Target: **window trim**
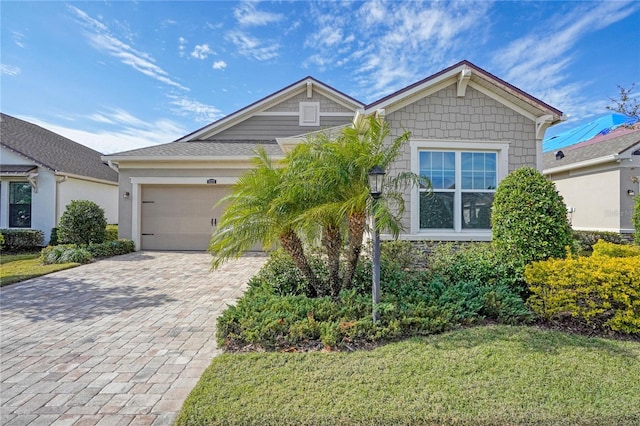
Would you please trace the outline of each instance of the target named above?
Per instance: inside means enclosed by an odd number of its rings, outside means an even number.
[[[497,185],[508,175],[509,163],[508,142],[499,141],[439,140],[414,139],[410,141],[411,157],[411,169],[413,173],[419,174],[420,151],[481,152],[494,152],[498,155],[496,161],[497,173]],[[490,241],[492,234],[491,230],[471,229],[457,229],[458,221],[454,219],[454,230],[444,230],[420,229],[420,214],[419,210],[420,202],[420,189],[416,187],[411,190],[410,228],[411,238],[454,241]],[[458,199],[454,206],[457,215],[460,208]],[[459,165],[456,166],[456,174],[460,173]],[[455,192],[464,190],[460,189]]]
[[[31,229],[33,225],[33,188],[29,181],[9,181],[7,191],[8,198],[7,207],[7,225],[9,229]],[[15,224],[12,225],[12,207],[21,205],[29,205],[29,222],[28,226],[15,226]],[[11,203],[12,191],[12,186],[18,184],[19,184],[28,186],[31,192],[30,197],[30,204],[22,203]]]

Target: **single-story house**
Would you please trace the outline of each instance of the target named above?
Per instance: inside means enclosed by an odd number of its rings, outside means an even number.
[[[640,194],[640,123],[627,126],[621,126],[605,134],[601,134],[582,142],[554,151],[544,153],[544,174],[552,180],[565,201],[573,228],[577,230],[606,231],[625,234],[635,232],[631,221],[634,207],[634,196]]]
[[[118,223],[118,179],[117,172],[102,161],[101,153],[34,124],[2,113],[0,119],[0,228],[21,228],[42,230],[45,235],[45,244],[49,241],[51,229],[56,226],[67,205],[73,200],[92,200],[104,209],[108,223]]]
[[[251,159],[257,146],[263,146],[273,158],[282,157],[287,149],[303,140],[308,133],[350,124],[357,114],[379,114],[390,123],[393,138],[408,130],[413,133],[410,142],[389,173],[410,170],[426,175],[433,182],[434,192],[431,196],[418,187],[406,192],[405,231],[400,238],[414,240],[491,240],[491,232],[487,217],[497,184],[510,171],[523,166],[542,168],[542,142],[546,128],[563,120],[563,113],[467,61],[462,61],[379,100],[367,105],[311,77],[304,78],[258,101],[171,143],[108,155],[102,158],[118,166],[120,191],[119,236],[134,239],[137,248],[164,250],[204,250],[222,212],[220,207],[212,207],[229,189],[239,176],[251,168]]]

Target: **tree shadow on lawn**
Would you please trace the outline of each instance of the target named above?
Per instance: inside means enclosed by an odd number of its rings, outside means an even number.
[[[602,338],[590,337],[559,331],[553,331],[533,326],[497,326],[489,325],[469,328],[454,332],[447,333],[446,338],[441,338],[442,335],[422,339],[425,343],[437,349],[447,350],[454,349],[469,348],[494,344],[498,342],[507,342],[515,344],[528,351],[549,354],[559,354],[559,349],[572,347],[605,352],[610,355],[637,358],[639,352],[623,348],[619,341]]]
[[[10,286],[0,292],[0,304],[4,315],[21,315],[33,322],[48,320],[70,323],[143,308],[160,306],[177,300],[166,294],[158,293],[154,287],[141,287],[128,285],[114,286],[102,286],[82,280],[66,279],[60,279],[50,280],[46,277],[42,277],[26,285]]]

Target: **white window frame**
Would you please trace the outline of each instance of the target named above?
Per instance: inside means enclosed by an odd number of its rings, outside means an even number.
[[[304,127],[316,127],[320,126],[320,102],[299,102],[299,126]],[[306,113],[309,111],[313,111],[310,115],[313,117],[309,118]]]
[[[410,141],[411,157],[411,169],[413,173],[420,174],[420,151],[427,151],[456,152],[456,159],[458,159],[461,152],[494,152],[498,155],[496,161],[497,173],[497,185],[508,174],[509,160],[508,149],[510,143],[499,141],[473,141],[451,140],[447,141],[437,140],[418,140],[414,139]],[[454,226],[453,230],[431,229],[420,229],[420,188],[412,188],[411,197],[411,238],[421,240],[468,241],[490,241],[492,234],[491,230],[473,229],[462,229],[461,208],[461,195],[464,191],[457,185],[454,202]],[[458,160],[456,166],[456,182],[460,182],[461,170]]]

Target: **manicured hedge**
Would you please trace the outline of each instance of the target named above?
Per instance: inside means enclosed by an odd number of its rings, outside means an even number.
[[[44,246],[44,234],[41,230],[25,229],[1,229],[0,232],[4,238],[4,250],[11,251],[25,251],[40,248]]]
[[[52,246],[48,246],[42,250],[41,255],[43,263],[48,264],[73,262],[80,263],[87,263],[96,258],[109,257],[133,252],[136,248],[132,240],[121,239],[120,240],[110,241],[98,244],[91,244],[87,246],[79,246],[71,244]]]
[[[105,242],[106,241],[113,241],[118,240],[118,225],[116,224],[110,224],[106,226]]]
[[[528,301],[529,306],[538,314],[547,320],[559,318],[569,315],[576,320],[581,321],[594,328],[635,334],[640,333],[640,257],[632,246],[622,246],[602,241],[594,245],[594,253],[589,257],[570,257],[561,260],[555,259],[533,263],[526,267],[525,278],[532,294]]]

